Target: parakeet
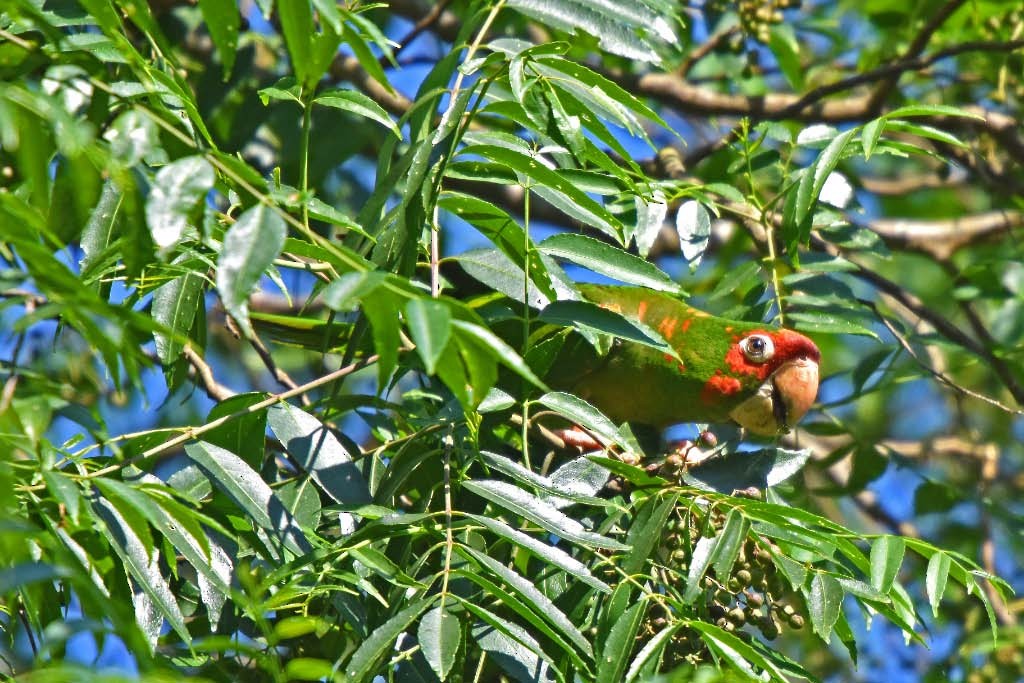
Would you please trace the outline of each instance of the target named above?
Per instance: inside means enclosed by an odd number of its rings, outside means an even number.
[[[669,295],[649,289],[627,286],[582,285],[579,289],[586,299],[657,331],[676,352],[676,356],[637,342],[618,339],[608,353],[602,357],[585,342],[567,345],[549,373],[549,383],[584,398],[616,422],[627,421],[662,428],[682,422],[736,422],[751,433],[769,436],[788,431],[808,410],[817,396],[820,351],[810,339],[796,332],[757,323],[728,320],[700,311]]]

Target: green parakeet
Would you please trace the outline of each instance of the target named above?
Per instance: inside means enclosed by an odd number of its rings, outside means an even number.
[[[820,352],[811,340],[797,332],[756,323],[728,320],[700,311],[667,294],[639,287],[584,285],[579,289],[587,300],[657,330],[676,353],[676,357],[640,343],[618,339],[609,353],[601,357],[586,343],[567,345],[549,372],[549,383],[586,399],[612,419],[662,427],[684,422],[734,422],[757,435],[773,435],[789,430],[809,409],[817,395]]]

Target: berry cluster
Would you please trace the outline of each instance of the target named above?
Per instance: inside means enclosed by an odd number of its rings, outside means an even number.
[[[747,537],[740,549],[736,560],[727,576],[717,576],[712,567],[702,579],[703,597],[696,602],[695,616],[732,633],[739,632],[747,626],[757,630],[765,639],[774,640],[786,629],[801,630],[808,618],[803,599],[790,590],[785,579],[779,572],[772,558],[780,550],[767,540]],[[666,525],[661,554],[669,589],[681,592],[686,588],[687,573],[693,547],[705,526],[705,516],[690,508],[684,515]],[[710,656],[699,634],[691,630],[683,629],[676,632],[666,649],[665,664],[668,668],[685,663],[693,664],[709,661]],[[645,641],[665,627],[672,617],[672,607],[669,600],[651,609],[639,638]],[[706,520],[716,534],[725,522],[724,514],[712,510]]]
[[[738,13],[742,32],[747,36],[761,43],[769,43],[771,26],[783,22],[783,10],[800,7],[800,0],[706,0],[704,7],[707,14],[720,14],[733,9]]]

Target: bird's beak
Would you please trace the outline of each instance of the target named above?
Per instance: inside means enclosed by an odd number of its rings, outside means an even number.
[[[804,416],[816,399],[819,379],[817,359],[809,357],[800,357],[783,363],[761,386],[756,393],[738,406],[730,413],[730,417],[747,430],[757,435],[770,436],[787,431]]]
[[[809,358],[798,358],[783,364],[771,377],[775,393],[785,408],[780,411],[783,418],[778,425],[779,429],[793,426],[805,415],[815,401],[819,384],[818,363]]]

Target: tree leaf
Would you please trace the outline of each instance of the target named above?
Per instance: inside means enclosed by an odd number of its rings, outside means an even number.
[[[471,629],[472,636],[481,649],[488,653],[508,675],[520,683],[545,683],[556,679],[550,665],[541,655],[543,651],[539,643],[525,630],[515,624],[492,615],[492,623],[478,623]],[[500,629],[495,623],[500,623]]]
[[[588,430],[607,445],[616,445],[628,451],[630,446],[625,442],[616,426],[605,416],[593,406],[577,396],[563,392],[549,392],[540,397],[537,402],[560,414]]]
[[[628,546],[597,533],[586,530],[580,522],[562,512],[543,500],[519,488],[504,482],[491,480],[463,481],[463,487],[505,509],[532,521],[556,535],[569,541],[588,547],[605,548],[615,550],[627,550]]]
[[[191,637],[185,624],[184,616],[167,581],[160,572],[159,552],[151,548],[147,548],[142,539],[134,532],[117,507],[104,498],[96,497],[93,502],[93,508],[98,518],[102,519],[108,531],[107,536],[129,575],[133,578],[174,630],[186,643],[191,642]],[[140,620],[140,627],[150,635],[150,642],[154,644],[158,634],[147,628],[147,624]]]
[[[154,290],[151,311],[154,320],[168,329],[172,334],[154,333],[157,355],[166,370],[181,358],[183,346],[182,340],[187,338],[192,327],[202,298],[204,280],[199,273],[190,272],[176,278]]]
[[[224,81],[229,78],[234,65],[238,41],[238,32],[240,24],[240,16],[238,6],[234,0],[199,0],[199,5],[204,20],[222,62]]]
[[[424,298],[413,298],[405,306],[405,316],[409,331],[418,353],[424,363],[427,373],[431,375],[435,373],[436,365],[451,336],[451,315],[447,306],[437,301]]]
[[[561,569],[572,578],[577,579],[598,590],[605,593],[611,593],[612,589],[604,582],[596,578],[584,564],[556,546],[541,541],[512,527],[500,520],[467,513],[467,517],[477,522],[494,533],[531,552],[547,562]]]
[[[808,449],[794,451],[782,448],[769,448],[755,451],[736,451],[709,459],[698,467],[688,469],[683,475],[683,481],[699,488],[730,494],[734,491],[752,487],[762,489],[782,483],[800,471],[812,455],[812,451]]]
[[[689,263],[691,272],[695,271],[700,264],[709,241],[711,233],[711,223],[710,216],[703,205],[693,200],[688,200],[679,207],[676,216],[676,229],[679,236],[681,253]]]
[[[687,573],[686,587],[682,597],[683,604],[692,604],[703,589],[703,578],[713,559],[712,551],[715,546],[715,538],[705,536],[697,540],[692,552]]]
[[[933,616],[938,617],[938,608],[945,591],[952,561],[949,555],[941,551],[937,551],[929,559],[926,572],[926,588],[928,599],[932,609]]]
[[[271,534],[271,538],[279,542],[298,556],[311,551],[310,544],[290,513],[258,473],[236,455],[215,445],[201,441],[184,446],[189,457],[205,470],[213,483],[231,498],[250,518],[256,525]]]
[[[398,636],[409,628],[419,615],[437,601],[433,598],[421,598],[412,602],[375,629],[368,638],[362,641],[345,666],[346,680],[356,683],[370,680],[377,671],[380,660],[389,650],[393,649]]]
[[[818,634],[826,643],[830,642],[831,633],[841,611],[844,592],[842,587],[836,578],[823,572],[817,572],[812,579],[810,588],[807,592],[807,605],[814,632]]]
[[[538,245],[538,249],[550,256],[563,258],[608,277],[627,283],[673,293],[681,293],[679,285],[652,263],[593,238],[578,234],[568,233],[560,233],[546,239]]]
[[[424,655],[431,668],[443,682],[446,678],[455,663],[457,652],[460,646],[462,629],[458,618],[442,606],[438,605],[424,614],[420,621],[417,638]]]
[[[884,535],[876,539],[872,544],[870,556],[871,568],[870,577],[872,586],[883,594],[888,594],[895,578],[902,564],[905,551],[905,540],[899,536]]]
[[[146,201],[145,214],[153,241],[162,252],[166,253],[186,237],[190,227],[198,223],[195,219],[201,203],[213,186],[215,178],[213,168],[204,157],[197,155],[179,159],[161,168],[155,177]],[[193,235],[198,235],[193,227]]]
[[[518,595],[526,601],[535,614],[542,618],[556,628],[558,633],[568,639],[580,652],[589,657],[594,654],[591,644],[561,610],[529,580],[485,554],[467,546],[458,546],[458,551],[474,560],[508,586]]]
[[[540,159],[506,148],[493,145],[478,144],[468,146],[459,151],[463,155],[477,155],[505,165],[534,183],[524,183],[549,200],[554,200],[559,209],[565,212],[570,216],[602,231],[622,242],[622,227],[618,220],[602,206],[582,191],[573,183],[550,168]],[[566,201],[558,201],[559,195]]]
[[[539,21],[559,29],[571,32],[581,30],[597,38],[602,48],[610,52],[627,58],[656,63],[661,61],[657,51],[664,45],[676,43],[678,39],[667,19],[643,2],[620,4],[582,0],[511,0],[508,5]],[[637,28],[646,29],[642,34]]]
[[[620,683],[629,660],[629,655],[634,648],[638,631],[647,606],[646,600],[640,600],[621,613],[615,621],[602,645],[601,654],[601,665],[598,669],[597,683]]]
[[[274,211],[259,203],[244,212],[233,226],[226,232],[218,259],[216,280],[217,288],[226,309],[238,322],[248,336],[253,334],[249,319],[248,297],[257,284],[260,278],[281,252],[287,232],[283,219]]]
[[[401,132],[386,111],[378,104],[366,95],[356,90],[332,88],[319,93],[314,99],[314,103],[351,112],[359,116],[372,120],[385,126],[401,141],[402,136]]]
[[[353,462],[352,456],[329,429],[315,417],[296,407],[284,402],[273,406],[267,410],[267,420],[271,429],[302,469],[307,472],[320,488],[336,502],[348,505],[358,505],[370,503],[371,498],[367,485],[360,470]],[[339,518],[342,533],[351,533],[354,529],[354,521],[349,513],[340,513]]]

